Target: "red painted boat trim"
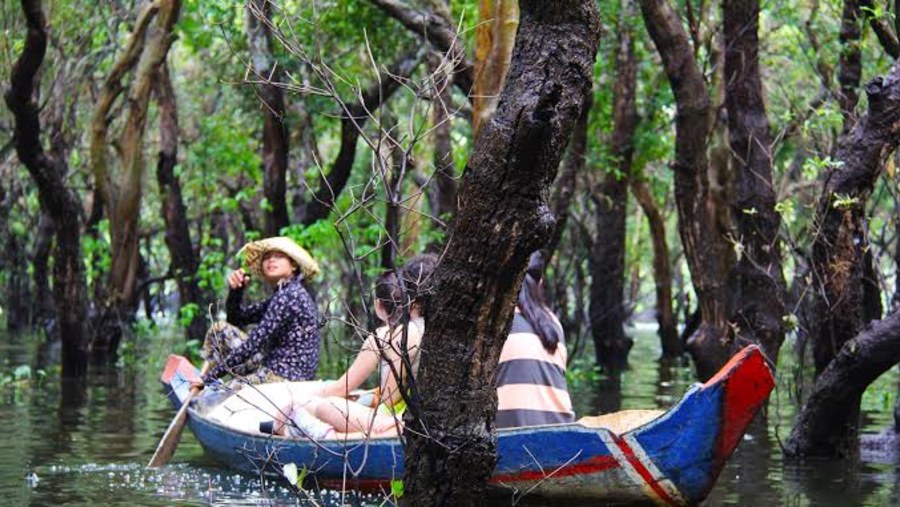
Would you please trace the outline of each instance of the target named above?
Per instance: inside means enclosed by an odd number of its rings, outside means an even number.
[[[620,465],[614,457],[609,455],[595,457],[577,464],[568,465],[551,472],[541,471],[526,471],[519,473],[501,475],[497,474],[492,476],[489,483],[508,483],[524,481],[537,481],[545,479],[548,477],[564,477],[594,474],[610,469],[619,467]]]
[[[644,482],[643,486],[649,487],[656,496],[655,500],[659,503],[661,502],[665,505],[674,506],[679,506],[683,504],[674,498],[663,488],[659,482],[645,465],[643,460],[650,460],[642,451],[640,458],[633,448],[624,439],[612,434],[613,441],[622,453],[634,470]]]

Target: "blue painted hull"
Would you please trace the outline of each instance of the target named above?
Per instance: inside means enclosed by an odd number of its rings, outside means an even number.
[[[675,407],[647,424],[619,435],[605,429],[586,427],[578,423],[502,430],[498,432],[498,463],[491,480],[496,487],[556,498],[588,499],[605,502],[652,502],[662,505],[695,505],[707,496],[726,461],[740,440],[749,422],[764,402],[773,386],[772,376],[757,348],[751,347],[742,352],[718,375],[705,384],[693,387]],[[239,432],[205,418],[195,410],[189,410],[189,424],[196,437],[212,457],[238,470],[256,472],[265,467],[274,472],[280,471],[280,464],[294,463],[314,473],[320,483],[337,487],[369,489],[383,487],[389,491],[389,482],[403,476],[403,448],[398,438],[315,442]],[[173,402],[180,398],[181,389],[173,389]]]

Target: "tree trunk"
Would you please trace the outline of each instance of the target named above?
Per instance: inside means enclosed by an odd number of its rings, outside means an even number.
[[[463,177],[459,209],[450,232],[442,261],[435,273],[435,293],[442,295],[427,304],[429,324],[424,337],[419,386],[422,391],[414,393],[407,420],[404,501],[410,505],[474,505],[482,502],[486,482],[496,463],[496,439],[493,422],[496,410],[495,374],[500,351],[507,335],[523,273],[529,255],[547,240],[554,224],[543,197],[552,180],[591,83],[592,71],[600,30],[595,2],[589,0],[550,2],[522,0],[521,23],[502,100],[478,138]]]
[[[517,32],[519,15],[518,0],[478,0],[479,22],[476,26],[476,34],[474,73],[475,78],[472,94],[473,139],[477,139],[481,126],[490,118],[497,106],[508,68]]]
[[[895,313],[883,320],[875,322],[842,346],[841,350],[817,379],[812,394],[804,405],[785,447],[785,452],[788,456],[803,457],[854,457],[858,451],[859,405],[863,393],[870,384],[900,361],[900,313]]]
[[[39,305],[41,300],[36,300],[30,293],[27,274],[27,266],[28,260],[25,254],[25,239],[23,234],[15,231],[9,218],[10,212],[20,192],[15,186],[7,191],[0,180],[0,223],[3,227],[0,231],[0,239],[3,245],[3,254],[0,260],[0,272],[4,281],[2,307],[6,322],[6,331],[19,332],[28,328],[33,322],[32,314],[38,309],[28,303],[35,300],[35,305]],[[46,276],[47,261],[43,265]]]
[[[680,18],[667,0],[639,0],[646,26],[663,61],[665,71],[676,99],[676,151],[673,165],[679,231],[700,309],[701,323],[688,340],[688,350],[692,356],[700,379],[708,379],[728,358],[718,345],[728,334],[726,302],[728,298],[727,277],[733,263],[733,251],[725,239],[730,227],[720,216],[710,194],[708,147],[708,134],[710,130],[710,98],[702,74],[694,58],[694,53]]]
[[[457,208],[458,187],[451,138],[452,127],[450,110],[452,106],[452,91],[449,85],[449,73],[444,65],[440,65],[440,56],[432,51],[429,55],[429,71],[434,77],[432,99],[432,115],[434,127],[433,135],[434,143],[434,191],[430,193],[434,196],[431,200],[432,206],[432,213],[441,228],[445,229],[450,218],[455,212]]]
[[[613,86],[613,127],[611,153],[619,166],[606,173],[604,181],[592,194],[596,209],[596,235],[589,258],[591,277],[590,319],[597,363],[608,373],[617,374],[627,366],[627,356],[634,342],[625,334],[624,327],[626,316],[624,300],[625,260],[625,231],[627,214],[628,184],[632,169],[633,141],[638,122],[635,97],[637,70],[633,40],[629,23],[629,11],[633,11],[633,5],[626,0],[618,30],[618,48],[616,56],[616,77]]]
[[[124,328],[133,320],[137,303],[136,299],[137,273],[139,262],[139,218],[145,163],[143,152],[143,140],[153,79],[164,60],[173,41],[172,30],[180,12],[181,0],[162,0],[146,7],[139,16],[131,37],[124,52],[107,77],[94,113],[91,146],[91,156],[96,185],[104,201],[108,215],[112,247],[109,279],[110,289],[108,300],[103,303],[93,347],[95,351],[115,354]],[[107,160],[109,113],[114,102],[125,90],[121,82],[123,75],[134,68],[134,77],[127,91],[127,114],[119,142],[121,156],[119,171],[113,171]]]
[[[80,207],[76,196],[66,184],[65,177],[67,171],[65,154],[55,151],[45,152],[40,139],[41,131],[38,107],[35,97],[36,77],[45,57],[47,45],[46,21],[39,0],[21,0],[28,28],[22,52],[12,70],[10,87],[5,94],[5,100],[15,119],[14,138],[19,159],[26,167],[36,184],[41,205],[53,218],[56,226],[56,247],[54,251],[54,295],[59,315],[60,333],[63,338],[62,355],[62,376],[83,374],[87,366],[88,346],[86,287],[81,246],[80,219]]]
[[[245,19],[250,55],[250,62],[256,85],[255,90],[260,100],[264,120],[262,158],[263,162],[263,194],[267,204],[264,210],[264,235],[269,236],[277,236],[282,228],[289,225],[286,197],[286,178],[289,149],[288,131],[284,122],[285,116],[285,108],[283,94],[279,85],[282,73],[278,68],[273,56],[271,40],[271,0],[251,0],[247,2]]]
[[[860,2],[856,0],[845,0],[842,13],[841,24],[839,39],[841,46],[839,64],[838,81],[840,86],[839,103],[843,120],[842,134],[848,133],[856,122],[856,106],[858,102],[858,90],[861,80],[862,66],[860,46],[861,42],[861,21]]]
[[[52,217],[45,210],[40,217],[36,234],[34,249],[31,258],[33,270],[33,279],[35,288],[33,325],[39,325],[47,334],[48,339],[53,340],[60,339],[55,306],[50,285],[49,264],[52,253],[52,246],[55,230]]]
[[[570,209],[577,182],[577,176],[584,171],[587,146],[588,120],[593,103],[593,95],[588,95],[582,108],[582,112],[575,125],[567,153],[555,183],[553,193],[550,200],[553,214],[556,218],[556,225],[549,241],[543,250],[543,256],[547,265],[550,264],[562,238],[570,213]]]
[[[400,243],[401,215],[401,205],[403,201],[402,186],[405,153],[399,146],[386,141],[379,143],[379,159],[380,173],[384,179],[385,197],[385,213],[384,226],[385,240],[381,249],[381,266],[385,269],[395,269],[397,265],[398,252]],[[387,115],[382,125],[386,125],[385,131],[394,131],[396,127],[396,120],[391,115]]]
[[[682,355],[684,351],[677,329],[677,323],[674,312],[673,303],[671,263],[666,239],[665,222],[653,197],[642,180],[632,177],[629,181],[634,196],[647,218],[651,236],[653,251],[653,265],[656,299],[656,313],[659,326],[658,333],[660,339],[663,359],[673,359]]]
[[[165,241],[169,251],[171,265],[170,270],[178,286],[180,308],[187,308],[192,317],[185,329],[187,339],[203,340],[206,328],[203,291],[199,287],[196,277],[199,262],[192,246],[186,210],[183,200],[179,178],[174,174],[177,163],[178,130],[177,103],[169,72],[168,65],[164,62],[159,69],[154,90],[159,112],[160,142],[156,175],[160,191],[162,204],[162,214],[165,224]]]
[[[735,176],[732,209],[740,239],[741,253],[732,273],[732,282],[735,289],[732,294],[733,307],[730,321],[735,330],[735,340],[730,344],[729,357],[749,343],[758,343],[773,366],[784,338],[783,319],[785,312],[784,300],[786,292],[778,240],[780,217],[775,209],[776,199],[772,173],[771,139],[760,77],[758,51],[759,0],[725,0],[724,5],[726,103],[732,168]]]
[[[821,374],[844,344],[859,333],[865,322],[864,254],[869,248],[866,226],[865,205],[888,157],[894,152],[900,140],[900,67],[896,63],[888,76],[875,78],[866,87],[869,103],[868,113],[860,119],[849,133],[840,139],[835,158],[843,164],[831,170],[827,177],[825,188],[818,206],[815,222],[818,226],[813,245],[812,258],[813,284],[813,318],[819,323],[817,332],[812,341],[816,374]]]

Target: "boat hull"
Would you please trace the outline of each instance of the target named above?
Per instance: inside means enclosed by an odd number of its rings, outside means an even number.
[[[740,441],[747,426],[765,401],[774,384],[771,372],[758,349],[752,345],[736,355],[722,371],[705,384],[694,386],[677,405],[650,422],[620,435],[604,428],[589,427],[579,423],[499,430],[497,436],[498,462],[491,479],[493,486],[513,493],[617,503],[650,502],[660,505],[695,505],[707,496],[726,461]],[[277,474],[283,464],[294,463],[314,474],[320,484],[343,488],[390,490],[390,481],[402,478],[404,467],[403,446],[398,438],[318,442],[239,432],[205,417],[192,407],[189,411],[189,425],[199,442],[213,458],[239,470],[258,473],[262,468]],[[191,373],[187,366],[163,379],[172,388],[171,396],[176,404],[185,390],[183,385]]]

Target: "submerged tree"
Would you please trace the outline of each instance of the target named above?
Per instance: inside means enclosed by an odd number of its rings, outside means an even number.
[[[172,33],[181,9],[181,0],[165,0],[148,4],[140,13],[128,43],[106,79],[94,111],[90,145],[91,163],[97,189],[109,217],[111,242],[111,257],[108,292],[99,304],[101,308],[94,347],[97,352],[116,353],[123,329],[132,322],[137,304],[137,286],[140,261],[139,244],[139,221],[146,162],[144,156],[144,137],[154,77],[165,59],[174,38]],[[110,160],[109,131],[114,104],[124,92],[127,97],[126,116],[117,145],[118,163]],[[133,69],[135,74],[129,87],[123,86],[122,79]]]
[[[494,420],[497,402],[494,381],[500,351],[507,335],[517,295],[529,254],[546,243],[554,222],[546,203],[546,194],[592,82],[592,67],[601,30],[594,2],[585,0],[556,2],[520,1],[521,19],[510,68],[497,110],[484,127],[465,170],[460,195],[460,206],[448,236],[442,261],[435,274],[435,293],[441,295],[427,305],[429,325],[423,340],[419,400],[411,404],[407,431],[405,501],[413,505],[472,505],[481,502],[485,483],[496,463]]]
[[[720,344],[728,335],[728,273],[733,263],[733,253],[726,240],[730,227],[727,211],[711,191],[710,173],[709,138],[711,130],[711,100],[706,81],[694,56],[699,49],[692,44],[678,14],[668,0],[639,0],[647,29],[662,59],[665,72],[673,92],[676,104],[675,127],[676,132],[675,155],[672,165],[675,182],[675,196],[678,212],[678,227],[693,285],[698,301],[701,323],[688,340],[687,347],[693,358],[700,378],[708,378],[728,359],[728,353]]]
[[[40,73],[46,54],[48,40],[47,23],[39,0],[22,0],[22,7],[28,29],[22,52],[13,69],[10,86],[5,95],[5,101],[15,117],[14,139],[19,160],[25,165],[36,184],[41,205],[54,220],[56,245],[53,250],[54,262],[54,294],[63,344],[63,375],[79,374],[86,368],[89,351],[89,337],[87,323],[87,293],[81,243],[81,209],[78,199],[67,183],[68,170],[66,148],[58,125],[54,126],[49,151],[44,149],[41,139],[43,133],[36,99]]]
[[[866,87],[869,110],[840,141],[836,156],[843,164],[830,170],[815,218],[817,226],[813,249],[814,318],[819,322],[817,335],[813,337],[816,354],[816,369],[818,376],[814,390],[799,417],[787,445],[787,453],[795,455],[853,455],[859,427],[859,411],[862,394],[871,382],[899,360],[897,343],[900,330],[896,314],[865,329],[863,268],[865,251],[868,247],[865,206],[888,158],[900,144],[900,64],[895,64],[889,75],[872,80]]]

